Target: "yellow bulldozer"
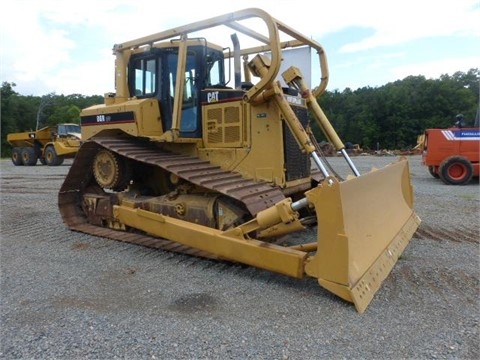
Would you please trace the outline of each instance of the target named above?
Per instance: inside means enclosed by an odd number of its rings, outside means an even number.
[[[59,209],[64,222],[72,230],[165,250],[245,264],[297,278],[312,277],[325,289],[354,304],[359,313],[364,311],[410,241],[420,222],[413,209],[413,194],[407,160],[403,158],[383,168],[360,174],[317,101],[326,88],[329,76],[325,52],[320,44],[259,9],[248,8],[114,45],[116,93],[105,93],[104,103],[84,109],[81,114],[83,143],[59,192]],[[320,76],[318,85],[311,91],[300,67],[282,64],[284,51],[305,48],[317,53]],[[340,177],[324,156],[309,126],[309,115],[317,122],[328,140],[343,156],[352,172],[347,178]]]
[[[74,158],[80,147],[81,141],[81,132],[80,125],[72,123],[62,123],[55,126],[50,126],[44,127],[35,131],[20,132],[7,134],[7,142],[13,147],[11,159],[13,164],[17,166],[21,165],[30,166],[36,165],[39,159],[43,165],[56,166],[63,164],[65,158]]]

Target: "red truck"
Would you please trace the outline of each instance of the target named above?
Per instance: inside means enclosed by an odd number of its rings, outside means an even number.
[[[440,178],[445,184],[456,185],[463,185],[469,183],[473,177],[479,177],[480,137],[480,128],[476,127],[469,127],[461,128],[456,127],[444,129],[427,129],[424,134],[423,141],[422,162],[428,169],[431,175],[436,178]]]

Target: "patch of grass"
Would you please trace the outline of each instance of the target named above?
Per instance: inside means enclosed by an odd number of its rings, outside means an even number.
[[[468,199],[469,200],[478,198],[477,197],[477,195],[475,194],[464,194],[466,195],[462,195],[458,196],[464,199]]]

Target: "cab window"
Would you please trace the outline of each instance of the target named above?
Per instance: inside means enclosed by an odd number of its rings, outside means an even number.
[[[134,85],[133,87],[135,92],[133,95],[138,97],[147,96],[151,96],[157,92],[157,59],[139,59],[134,62],[133,72],[134,70]]]

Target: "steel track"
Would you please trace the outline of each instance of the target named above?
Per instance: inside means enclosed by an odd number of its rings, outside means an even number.
[[[93,181],[92,166],[95,155],[100,149],[104,148],[114,152],[126,158],[161,168],[196,185],[207,188],[235,199],[243,203],[253,216],[260,211],[270,207],[285,198],[281,190],[266,183],[243,178],[240,174],[223,170],[219,167],[196,157],[170,153],[159,148],[150,143],[141,141],[135,138],[95,138],[83,144],[78,152],[61,188],[58,197],[58,202],[60,213],[64,222],[71,230],[154,248],[208,258],[218,258],[212,254],[185,246],[171,241],[150,236],[140,233],[120,231],[90,224],[82,208],[83,196],[86,192],[87,188]]]

